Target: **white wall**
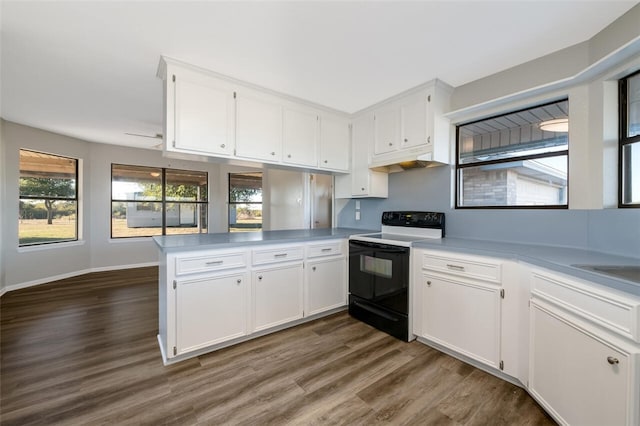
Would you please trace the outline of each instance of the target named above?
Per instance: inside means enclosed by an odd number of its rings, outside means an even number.
[[[3,266],[0,278],[8,290],[70,276],[94,270],[110,269],[157,263],[159,254],[151,238],[110,240],[111,163],[115,163],[197,170],[209,172],[209,232],[227,232],[227,183],[226,172],[254,170],[250,168],[225,165],[215,163],[172,159],[163,157],[160,151],[136,149],[120,146],[92,143],[5,121],[1,125],[0,137],[1,167],[0,197],[1,201],[0,217],[2,221],[0,257]],[[80,241],[42,246],[18,248],[18,228],[19,192],[17,183],[19,179],[19,152],[21,148],[29,149],[81,159],[81,185],[79,205],[81,220],[79,232]]]
[[[6,279],[5,274],[6,269],[4,259],[4,251],[3,251],[5,235],[5,219],[6,217],[4,205],[5,201],[5,181],[6,183],[5,173],[6,167],[4,167],[5,161],[4,162],[5,154],[3,131],[3,127],[4,121],[0,119],[0,202],[2,203],[0,209],[0,295],[4,293]]]
[[[91,177],[89,171],[89,144],[82,141],[19,125],[9,122],[3,122],[2,136],[5,147],[5,154],[2,164],[5,174],[5,193],[2,202],[2,210],[5,217],[3,249],[3,256],[5,267],[5,286],[10,288],[14,285],[38,280],[47,277],[63,276],[69,272],[86,270],[91,265],[89,244],[91,236],[90,229],[92,219],[86,207],[91,204]],[[71,243],[61,243],[53,250],[50,245],[31,248],[18,248],[19,182],[19,148],[24,148],[80,159],[79,172],[83,176],[80,202],[83,207],[83,221],[78,233],[83,236],[83,241]]]
[[[471,82],[455,88],[451,98],[451,110],[454,111],[491,101],[502,97],[509,96],[560,81],[573,77],[595,63],[613,55],[640,39],[640,3],[589,40],[545,56]],[[624,60],[632,58],[634,54],[629,54]]]

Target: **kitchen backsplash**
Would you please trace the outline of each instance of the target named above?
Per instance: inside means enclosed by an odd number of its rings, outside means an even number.
[[[446,236],[452,237],[572,247],[587,249],[640,258],[640,209],[568,210],[488,210],[454,210],[449,196],[453,185],[453,174],[451,166],[430,168],[410,170],[389,175],[389,199],[360,199],[361,220],[355,221],[355,200],[349,200],[338,214],[338,226],[366,229],[379,229],[381,213],[387,210],[421,210],[446,212]]]

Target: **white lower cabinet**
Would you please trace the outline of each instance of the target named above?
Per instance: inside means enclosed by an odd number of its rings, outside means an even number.
[[[519,381],[555,420],[564,425],[589,426],[640,426],[640,297],[569,276],[517,262],[436,250],[414,248],[412,252],[413,331],[420,341],[461,356],[494,368],[488,370],[499,376]]]
[[[193,279],[177,280],[175,292],[176,306],[176,351],[175,356],[202,348],[235,338],[243,336],[247,333],[247,320],[246,291],[248,284],[247,273],[237,273],[226,275]]]
[[[531,304],[531,345],[529,390],[561,424],[588,426],[611,425],[638,425],[638,398],[637,380],[634,388],[633,374],[637,367],[637,357],[625,350],[624,345],[614,343],[616,339],[607,339],[603,336],[599,336],[585,324],[554,311],[551,307],[533,300]]]
[[[502,368],[501,355],[501,321],[503,297],[502,280],[502,261],[486,257],[462,255],[433,250],[412,249],[415,286],[412,291],[413,299],[413,330],[416,335],[493,368]]]
[[[342,238],[307,243],[256,245],[243,248],[183,251],[161,255],[159,287],[159,341],[165,362],[170,363],[246,340],[299,323],[312,315],[318,316],[345,307],[347,292],[346,254],[347,240]]]
[[[343,255],[342,257],[325,259],[317,259],[308,262],[305,269],[306,294],[305,295],[305,316],[309,316],[346,305],[347,290],[346,267],[346,259]]]
[[[499,368],[500,362],[500,327],[501,309],[500,286],[447,277],[442,277],[424,273],[422,279],[422,336],[471,358],[495,368]]]
[[[303,317],[303,268],[301,262],[293,265],[280,265],[258,270],[252,272],[253,331],[259,331],[299,319]]]

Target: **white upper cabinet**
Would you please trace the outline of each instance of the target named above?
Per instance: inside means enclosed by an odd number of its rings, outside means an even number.
[[[400,148],[407,148],[426,144],[430,142],[430,137],[427,133],[427,113],[430,102],[429,95],[424,92],[419,92],[404,99],[399,108],[400,112]]]
[[[395,104],[390,104],[378,109],[374,113],[374,154],[382,154],[394,151],[400,148],[399,139],[399,132],[398,128],[399,118],[399,112]]]
[[[235,113],[234,91],[232,86],[224,82],[211,79],[189,70],[172,66],[165,82],[165,149],[169,151],[190,152],[223,156],[229,156],[233,154],[234,147]]]
[[[282,162],[286,164],[313,167],[317,167],[318,163],[317,157],[319,130],[319,116],[315,111],[285,106],[283,110],[283,155]]]
[[[319,168],[334,171],[349,172],[350,152],[350,122],[345,118],[336,115],[322,114],[320,118],[320,159]]]
[[[282,156],[282,106],[273,98],[253,91],[242,90],[237,92],[236,101],[236,156],[272,162],[279,162]]]
[[[408,92],[381,103],[371,108],[374,115],[374,127],[373,156],[370,163],[370,167],[376,168],[388,166],[406,161],[418,160],[445,163],[450,163],[450,121],[443,116],[449,106],[449,100],[452,88],[439,80],[435,80]]]
[[[372,142],[374,138],[374,122],[372,113],[366,113],[357,117],[352,121],[351,138],[352,147],[351,168],[351,175],[335,176],[335,198],[352,198],[365,197],[388,198],[388,174],[385,172],[379,172],[369,169],[369,164],[373,147]]]

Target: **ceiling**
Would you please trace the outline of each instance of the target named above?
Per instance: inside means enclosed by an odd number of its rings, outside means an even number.
[[[455,87],[587,40],[634,6],[636,1],[580,0],[562,1],[393,1],[357,2],[335,1],[242,2],[132,1],[4,1],[0,3],[1,24],[1,115],[7,120],[91,141],[147,148],[157,145],[157,139],[124,135],[130,133],[153,135],[162,131],[162,85],[155,75],[161,54],[258,85],[350,113],[437,77]]]

